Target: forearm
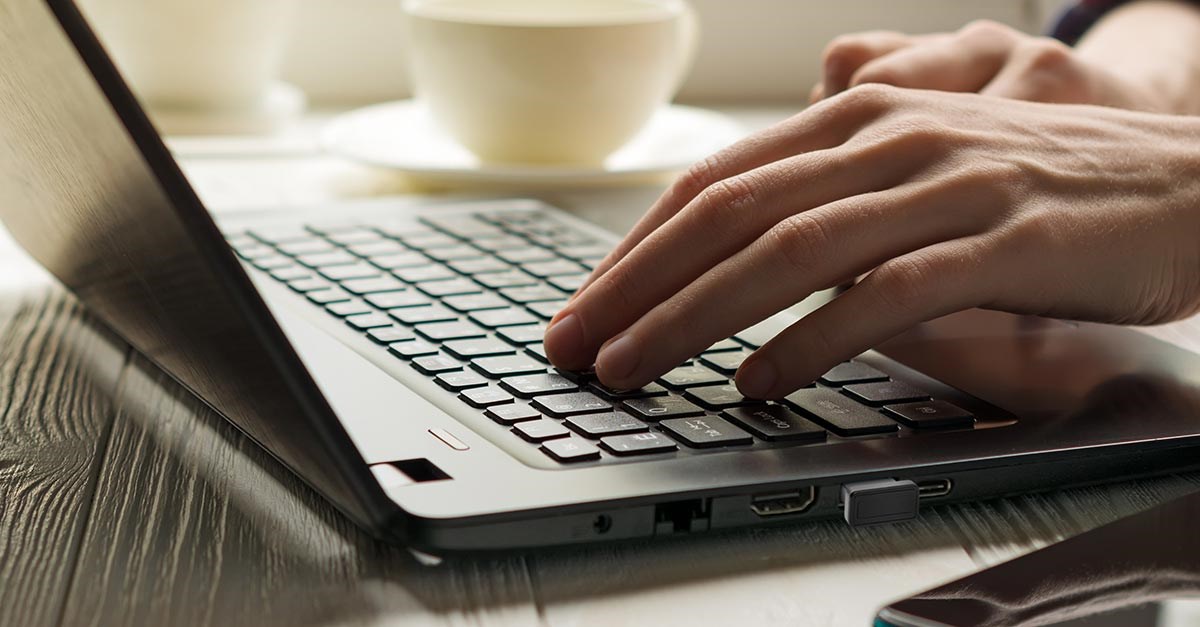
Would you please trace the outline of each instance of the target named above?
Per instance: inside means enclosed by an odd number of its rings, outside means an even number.
[[[1105,16],[1075,47],[1081,57],[1112,72],[1129,82],[1143,87],[1143,91],[1155,99],[1154,108],[1169,113],[1200,115],[1200,5],[1179,0],[1141,0],[1120,8]]]

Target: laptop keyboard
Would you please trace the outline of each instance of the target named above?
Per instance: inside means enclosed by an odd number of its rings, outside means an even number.
[[[453,394],[462,402],[556,462],[572,464],[707,451],[818,444],[835,440],[972,428],[976,419],[970,412],[898,380],[859,360],[839,364],[814,384],[777,403],[754,402],[740,395],[730,378],[758,343],[746,335],[726,339],[639,390],[615,390],[604,387],[589,373],[562,372],[550,366],[541,343],[546,324],[608,251],[607,245],[540,210],[433,215],[399,226],[361,224],[258,229],[228,236],[238,257],[268,274]]]

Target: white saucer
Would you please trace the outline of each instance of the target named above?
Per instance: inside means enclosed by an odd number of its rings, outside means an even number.
[[[441,131],[423,106],[412,99],[372,106],[342,115],[331,122],[321,135],[321,144],[327,151],[365,164],[395,170],[426,181],[445,184],[549,185],[553,186],[613,184],[653,180],[681,171],[696,161],[744,137],[746,133],[740,125],[723,114],[693,107],[671,106],[662,109],[631,142],[608,158],[603,165],[594,167],[485,163]]]

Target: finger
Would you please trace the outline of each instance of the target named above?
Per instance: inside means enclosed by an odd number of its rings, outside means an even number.
[[[936,244],[886,262],[853,287],[780,333],[744,362],[736,376],[736,383],[743,394],[755,398],[778,399],[813,381],[838,363],[851,358],[922,322],[978,305],[986,300],[988,289],[995,289],[991,270],[1004,265],[988,257],[986,244],[981,237],[970,237]]]
[[[818,83],[811,88],[809,100],[810,104],[814,104],[825,97],[825,88],[824,83]]]
[[[988,22],[970,25],[951,35],[939,36],[872,61],[859,68],[849,81],[851,87],[869,83],[881,83],[908,88],[961,92],[975,92],[981,89],[1000,71],[1020,36],[1010,28]]]
[[[872,31],[841,36],[833,40],[826,48],[822,55],[822,72],[823,97],[835,95],[844,91],[849,87],[851,78],[858,69],[872,60],[885,56],[914,44],[918,39],[898,32],[890,31]]]
[[[880,115],[886,104],[885,99],[865,94],[857,94],[843,98],[826,101],[771,128],[746,139],[699,162],[682,175],[651,208],[620,243],[598,264],[584,284],[572,297],[572,301],[586,291],[643,240],[709,187],[731,177],[795,155],[834,147],[843,143],[869,121]],[[551,329],[570,312],[565,308],[550,323]]]
[[[752,325],[818,291],[893,258],[928,245],[982,230],[987,212],[962,209],[932,183],[923,183],[842,200],[783,220],[764,235],[650,311],[601,351],[596,361],[597,374],[606,385],[637,388],[713,344]]]
[[[1086,75],[1076,62],[1069,48],[1057,41],[1046,38],[1028,41],[1014,51],[1005,67],[980,91],[983,95],[1027,101],[1063,103],[1080,103],[1086,100],[1087,86]]]

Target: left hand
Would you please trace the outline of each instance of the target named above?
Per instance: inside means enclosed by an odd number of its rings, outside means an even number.
[[[737,374],[737,386],[750,398],[779,398],[817,378],[832,367],[921,322],[972,306],[1065,318],[1144,324],[1177,319],[1200,309],[1200,118],[1138,113],[1103,107],[1039,104],[986,97],[867,85],[825,101],[698,164],[670,188],[553,321],[544,344],[553,364],[571,370],[594,366],[602,383],[617,388],[640,387],[710,346],[821,290],[869,273],[852,288],[790,327],[747,359]]]

